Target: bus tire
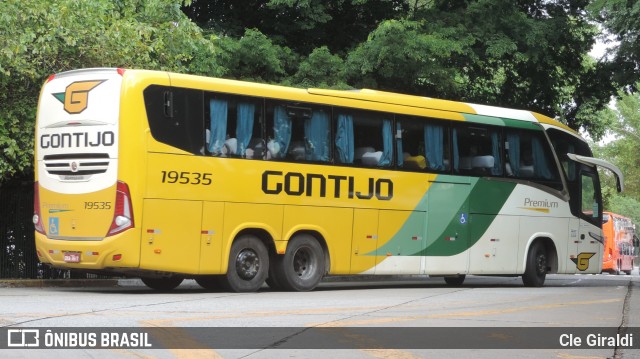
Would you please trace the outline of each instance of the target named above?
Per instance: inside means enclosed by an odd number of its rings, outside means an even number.
[[[277,258],[273,272],[276,285],[280,285],[283,290],[294,291],[308,291],[312,290],[318,285],[325,273],[325,263],[324,252],[321,246],[313,236],[306,234],[301,234],[293,237],[289,243],[285,254]]]
[[[183,278],[175,276],[170,277],[142,277],[141,279],[144,284],[148,287],[155,290],[160,291],[169,291],[174,289],[179,286],[183,282]]]
[[[206,290],[212,290],[210,291],[219,290],[222,288],[221,277],[221,276],[212,275],[210,276],[205,276],[199,277],[195,279],[196,283]]]
[[[267,249],[263,242],[255,236],[251,235],[243,235],[236,239],[232,244],[229,256],[229,262],[226,275],[222,277],[222,283],[226,289],[236,292],[255,292],[261,287],[267,277],[269,265],[269,257]]]
[[[527,256],[526,267],[525,271],[522,277],[523,282],[526,287],[539,287],[543,286],[547,272],[548,259],[544,244],[540,241],[536,241],[530,248]]]
[[[456,276],[445,276],[444,279],[445,283],[450,286],[461,286],[463,283],[466,277],[465,275],[458,275]]]

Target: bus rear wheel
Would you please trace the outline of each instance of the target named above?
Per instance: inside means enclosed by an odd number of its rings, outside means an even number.
[[[285,254],[277,258],[272,271],[274,284],[284,290],[295,291],[309,291],[314,289],[319,283],[325,273],[325,264],[324,251],[318,242],[313,236],[306,234],[301,234],[292,238],[289,243]]]
[[[233,242],[230,252],[229,258],[229,262],[226,275],[222,277],[222,284],[228,289],[235,292],[253,292],[258,290],[262,285],[267,277],[269,265],[269,257],[267,249],[263,242],[255,236],[251,235],[243,235]]]
[[[522,279],[525,286],[530,287],[542,287],[546,278],[548,262],[547,255],[544,244],[538,240],[531,247],[528,252],[526,266]]]
[[[162,291],[169,291],[174,289],[179,286],[182,282],[184,278],[174,276],[172,277],[142,277],[141,279],[144,284],[150,288],[155,290]]]

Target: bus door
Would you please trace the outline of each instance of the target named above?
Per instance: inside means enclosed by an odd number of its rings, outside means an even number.
[[[435,180],[431,182],[428,192],[426,242],[422,266],[427,274],[435,275],[440,274],[466,274],[469,266],[468,238],[469,230],[469,197],[471,189],[470,179],[466,177],[440,176]]]
[[[569,253],[569,257],[573,263],[567,262],[567,273],[600,273],[602,266],[602,258],[604,247],[604,237],[601,230],[602,208],[602,201],[600,193],[600,186],[598,176],[595,168],[590,168],[583,165],[579,177],[579,192],[574,191],[570,201],[574,202],[572,207],[579,209],[579,218],[571,221],[568,247]]]

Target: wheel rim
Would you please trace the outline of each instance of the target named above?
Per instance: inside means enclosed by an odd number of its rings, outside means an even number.
[[[258,274],[260,267],[260,260],[258,254],[254,250],[246,248],[239,252],[236,258],[236,271],[239,277],[245,280],[250,280],[254,278]]]
[[[299,249],[296,252],[293,259],[293,267],[294,271],[298,277],[303,278],[307,278],[313,275],[316,265],[315,266],[314,256],[312,252],[309,248],[304,247]]]
[[[537,261],[536,265],[537,271],[539,275],[542,275],[546,273],[546,256],[543,254],[539,254],[537,257]]]

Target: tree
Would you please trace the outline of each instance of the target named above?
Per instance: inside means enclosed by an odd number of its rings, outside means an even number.
[[[429,31],[422,22],[407,20],[389,20],[384,22],[370,34],[369,38],[349,54],[346,64],[348,82],[356,87],[367,87],[385,90],[447,98],[459,98],[464,91],[465,84],[461,79],[465,70],[451,63],[450,59],[469,50],[474,40],[467,35],[462,27],[443,27],[435,31]]]
[[[633,219],[635,223],[640,223],[640,93],[630,94],[620,91],[614,108],[603,110],[599,115],[604,118],[608,118],[611,133],[615,136],[615,140],[595,148],[596,156],[604,158],[616,164],[622,171],[624,175],[625,192],[618,194],[615,189],[615,182],[611,175],[605,172],[600,175],[603,182],[603,194],[606,209],[624,215]],[[636,84],[636,88],[640,85]]]
[[[605,41],[615,41],[618,45],[613,48],[613,59],[609,64],[618,84],[622,86],[628,86],[629,90],[636,91],[640,90],[637,86],[640,79],[640,2],[636,1],[620,0],[595,0],[589,7],[593,14],[596,20],[603,24],[608,33],[613,37],[613,39],[605,38]]]
[[[310,55],[300,63],[298,70],[291,80],[294,85],[305,87],[342,88],[349,88],[344,81],[343,66],[343,60],[338,56],[332,54],[326,46],[314,49]]]
[[[610,122],[611,124],[610,130],[616,136],[615,140],[608,143],[600,148],[600,155],[613,162],[621,168],[625,177],[625,196],[640,201],[640,93],[628,94],[621,92],[618,99],[615,104],[615,108],[606,110],[601,116],[607,116],[611,118]]]
[[[222,37],[240,38],[244,34],[246,29],[254,29],[266,35],[274,44],[292,49],[296,53],[302,56],[310,54],[314,49],[326,46],[331,52],[343,55],[365,39],[383,20],[400,18],[405,15],[408,8],[408,2],[400,0],[333,0],[329,1],[319,0],[253,0],[245,1],[223,0],[193,0],[190,5],[183,8],[186,14],[204,29]]]
[[[356,50],[349,54],[348,67],[349,81],[356,86],[377,86],[385,89],[443,98],[533,110],[554,117],[559,117],[573,128],[584,128],[597,138],[605,131],[592,114],[605,106],[613,89],[606,70],[586,56],[599,30],[589,22],[584,8],[588,1],[555,1],[513,2],[490,0],[462,1],[446,1],[442,0],[417,8],[409,20],[383,22]]]
[[[297,57],[290,49],[276,45],[267,37],[256,29],[247,29],[244,35],[240,39],[228,38],[221,38],[219,44],[221,50],[218,59],[223,66],[228,69],[224,76],[239,79],[261,82],[275,83],[280,82],[286,77],[287,73],[293,71],[290,67],[297,63]]]
[[[419,95],[533,110],[560,119],[573,128],[586,130],[596,139],[604,133],[605,125],[594,115],[607,104],[614,90],[611,69],[605,64],[596,62],[587,56],[599,31],[586,12],[587,0],[522,1],[478,0],[422,0],[416,1],[386,0],[255,0],[244,2],[221,0],[194,0],[184,11],[206,30],[221,36],[227,54],[222,61],[231,71],[226,76],[245,79],[262,79],[300,86],[319,86],[342,83],[356,88],[369,87]],[[233,43],[258,41],[257,32],[264,35],[260,43],[282,53],[266,57],[264,67],[242,63],[251,61],[252,54],[240,50],[243,46]],[[322,53],[338,57],[343,61],[316,61],[313,72],[318,76],[310,76],[309,55]],[[332,77],[328,83],[322,80],[322,73]],[[257,47],[259,53],[265,52],[265,47]],[[282,57],[293,60],[282,64]]]
[[[32,0],[27,7],[19,0],[0,1],[0,117],[0,183],[14,176],[30,176],[33,160],[33,130],[39,90],[45,79],[51,74],[75,68],[98,67],[122,67],[167,70],[214,75],[224,73],[215,61],[216,51],[212,38],[205,38],[199,28],[180,11],[181,0],[95,0],[90,2],[69,0]]]

